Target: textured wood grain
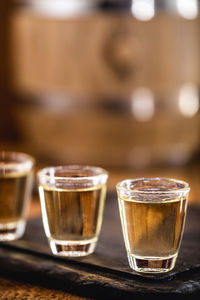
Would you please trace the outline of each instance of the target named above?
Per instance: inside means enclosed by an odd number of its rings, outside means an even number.
[[[199,62],[198,52],[199,48],[199,20],[188,22],[180,18],[176,18],[166,15],[158,15],[149,22],[139,22],[129,13],[120,15],[116,14],[105,14],[98,12],[83,17],[58,19],[43,16],[26,9],[13,10],[11,17],[11,46],[13,50],[10,57],[12,64],[12,83],[17,91],[32,93],[41,93],[64,92],[82,95],[103,95],[117,97],[131,93],[136,86],[144,86],[159,90],[171,90],[178,85],[188,81],[199,82],[200,77],[198,68]]]
[[[0,280],[0,299],[3,300],[39,300],[51,299],[60,300],[86,300],[86,298],[80,297],[76,295],[70,294],[63,291],[55,290],[51,289],[47,289],[43,287],[39,286],[35,286],[31,284],[21,282],[7,279],[1,277]]]

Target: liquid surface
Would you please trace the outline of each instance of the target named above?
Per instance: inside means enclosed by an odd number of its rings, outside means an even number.
[[[28,201],[30,197],[31,186],[32,180],[30,173],[26,173],[14,172],[16,173],[11,173],[3,175],[1,173],[0,180],[0,223],[3,224],[3,223],[16,222],[20,220],[25,218]]]
[[[103,214],[105,195],[106,187],[105,185],[94,188],[96,189],[74,190],[50,189],[44,186],[40,186],[39,189],[42,211],[44,228],[48,238],[52,238],[56,240],[72,240],[70,241],[86,240],[98,236],[101,227]]]
[[[183,199],[165,202],[136,202],[119,199],[120,211],[125,242],[128,253],[140,257],[167,257],[176,255],[180,244],[185,217],[186,205],[186,198]]]

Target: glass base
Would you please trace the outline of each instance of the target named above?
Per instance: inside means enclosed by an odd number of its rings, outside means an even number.
[[[129,264],[132,269],[138,272],[143,273],[154,274],[158,274],[165,273],[170,271],[174,268],[177,256],[177,255],[166,257],[145,257],[132,255],[128,255]]]
[[[18,222],[0,223],[0,241],[10,241],[18,239],[22,237],[24,233],[25,229],[25,221],[18,221]]]
[[[97,242],[97,238],[93,238],[93,239],[77,241],[63,241],[51,239],[49,241],[51,249],[54,255],[56,255],[68,257],[75,257],[86,256],[94,252]]]

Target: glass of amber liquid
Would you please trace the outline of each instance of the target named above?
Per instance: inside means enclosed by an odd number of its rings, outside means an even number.
[[[39,192],[42,211],[43,226],[53,254],[63,256],[84,256],[94,252],[98,239],[102,223],[103,214],[106,191],[106,185],[108,174],[104,169],[96,167],[71,165],[73,166],[67,166],[51,167],[45,168],[38,172],[39,188]]]
[[[190,188],[187,182],[163,178],[142,178],[140,179],[131,179],[125,180],[117,184],[118,202],[123,233],[129,264],[132,269],[138,272],[145,273],[162,273],[167,272],[173,269],[177,258],[183,233],[187,206],[187,201]]]
[[[30,155],[23,153],[15,152],[11,152],[1,151],[0,154],[0,241],[5,241],[14,240],[20,238],[24,234],[26,223],[27,211],[32,189],[33,173],[34,159]]]

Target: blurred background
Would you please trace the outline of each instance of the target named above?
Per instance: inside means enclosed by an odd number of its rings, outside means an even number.
[[[114,189],[117,182],[125,178],[159,176],[188,180],[192,187],[190,201],[200,205],[200,37],[200,0],[104,0],[0,0],[0,145],[1,149],[22,151],[32,154],[37,160],[37,168],[49,165],[66,164],[85,164],[102,166],[110,172],[109,189]]]

